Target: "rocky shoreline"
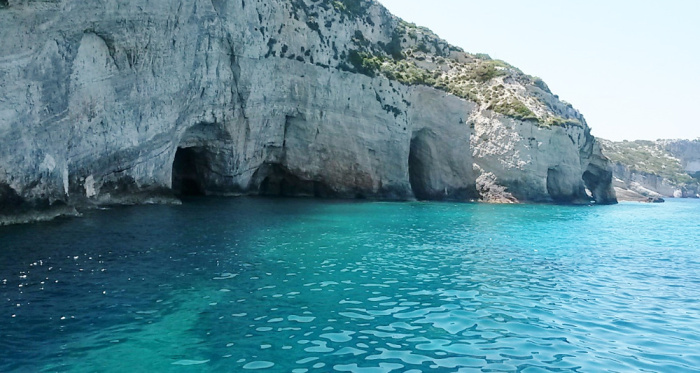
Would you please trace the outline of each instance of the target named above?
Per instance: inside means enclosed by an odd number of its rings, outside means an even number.
[[[226,195],[268,195],[407,200],[494,201],[560,203],[616,203],[611,165],[581,114],[551,92],[545,83],[502,61],[464,52],[425,29],[395,17],[374,0],[351,0],[320,3],[302,0],[273,0],[262,3],[209,1],[145,0],[90,2],[63,0],[40,2],[9,1],[0,11],[0,77],[0,212],[7,221],[28,221],[40,211],[63,211],[122,203],[169,202],[161,196],[183,194]]]

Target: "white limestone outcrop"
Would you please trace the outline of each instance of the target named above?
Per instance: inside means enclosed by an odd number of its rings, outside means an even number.
[[[594,199],[602,203],[614,203],[607,162],[585,124],[544,127],[495,113],[477,103],[425,85],[408,85],[379,74],[360,74],[347,64],[355,46],[396,48],[396,28],[400,22],[375,1],[315,2],[300,0],[108,0],[90,1],[64,0],[42,1],[10,0],[0,6],[0,222],[27,221],[72,212],[73,208],[118,203],[172,202],[176,193],[306,195],[350,198],[471,200],[490,195],[477,192],[477,176],[489,173],[492,187],[518,200],[573,202]],[[546,100],[553,108],[560,103],[547,92]],[[451,57],[464,59],[466,54],[449,51]]]

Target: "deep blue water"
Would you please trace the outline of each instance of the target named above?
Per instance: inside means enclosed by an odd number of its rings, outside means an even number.
[[[672,200],[664,204],[625,203],[615,206],[586,207],[431,203],[391,203],[239,198],[235,199],[193,199],[181,206],[143,206],[91,212],[80,218],[24,226],[0,227],[0,372],[239,372],[255,369],[268,372],[470,372],[607,371],[700,372],[700,200]]]

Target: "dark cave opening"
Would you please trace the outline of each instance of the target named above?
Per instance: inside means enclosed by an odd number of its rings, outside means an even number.
[[[429,170],[430,172],[429,164],[427,161],[430,157],[430,148],[423,136],[418,135],[411,140],[408,164],[409,177],[409,181],[415,198],[419,200],[428,200],[431,198],[430,187],[428,183],[430,179]]]
[[[591,172],[592,171],[586,170],[582,176],[582,178],[587,188],[592,191],[599,187],[600,181],[596,175]]]
[[[256,177],[263,177],[259,185],[259,194],[265,196],[296,197],[327,197],[332,194],[329,189],[322,183],[309,180],[304,180],[293,174],[283,166],[278,164],[266,164],[257,173]]]
[[[585,186],[590,193],[590,198],[598,201],[604,192],[605,186],[611,182],[612,177],[611,173],[591,165],[583,174],[582,176]]]
[[[189,148],[178,148],[173,162],[172,177],[172,190],[176,195],[185,196],[202,196],[206,194],[204,179],[204,174],[207,169],[207,161],[203,149],[194,147]]]
[[[617,203],[614,190],[612,189],[613,175],[612,170],[590,163],[583,174],[582,178],[586,187],[590,191],[595,202],[601,204],[613,204]]]

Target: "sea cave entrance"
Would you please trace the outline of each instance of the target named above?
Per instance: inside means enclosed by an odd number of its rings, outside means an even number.
[[[585,186],[591,193],[592,198],[598,203],[603,204],[609,204],[617,202],[611,185],[613,177],[612,171],[596,165],[594,164],[589,164],[582,176]]]
[[[179,196],[223,195],[238,193],[240,189],[236,183],[233,173],[235,168],[235,159],[231,135],[221,123],[202,122],[190,127],[181,135],[173,160],[171,186],[173,194]]]
[[[196,147],[190,147],[186,148],[178,148],[173,162],[172,175],[172,189],[175,194],[181,196],[201,196],[206,194],[205,183],[206,172],[208,168],[204,149]]]
[[[276,164],[265,164],[258,169],[252,179],[257,180],[259,194],[265,196],[294,197],[326,197],[333,196],[333,191],[321,182],[303,179],[297,176],[282,165]]]
[[[409,181],[415,198],[419,200],[428,200],[432,197],[430,182],[430,165],[432,157],[432,153],[430,145],[422,131],[419,132],[411,139],[408,163]]]

